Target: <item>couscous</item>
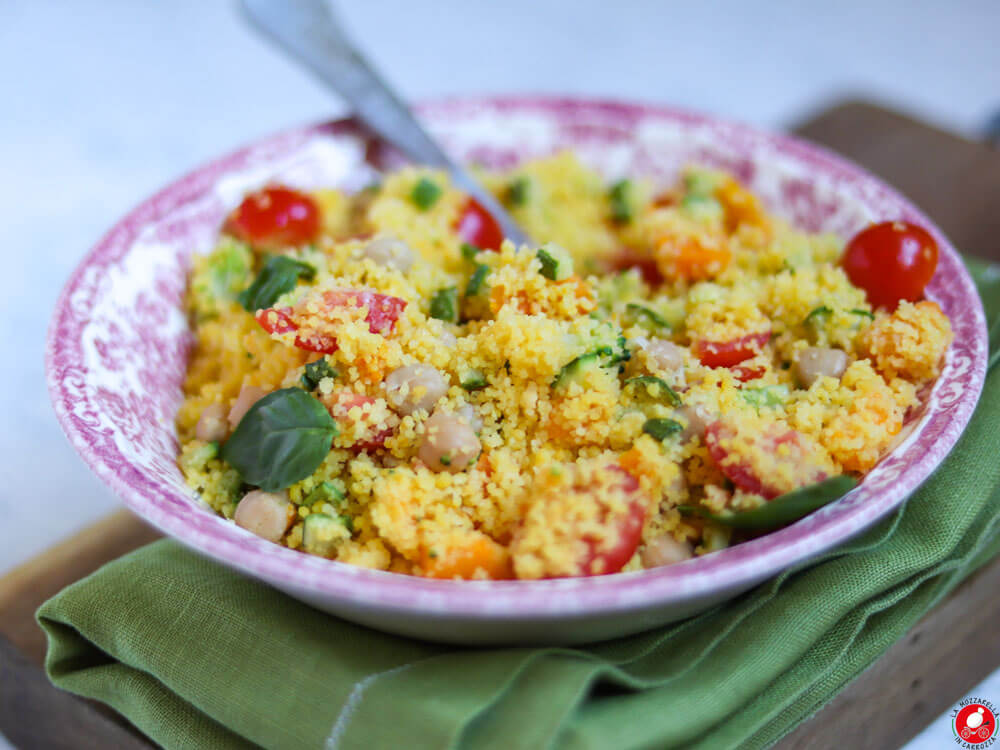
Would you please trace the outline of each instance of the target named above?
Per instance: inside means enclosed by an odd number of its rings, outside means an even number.
[[[640,180],[605,181],[567,152],[482,178],[538,244],[519,248],[504,240],[493,218],[437,171],[408,167],[357,193],[270,186],[248,196],[227,220],[214,251],[195,259],[187,301],[196,340],[177,421],[181,445],[179,464],[188,482],[215,511],[261,537],[303,552],[378,569],[439,578],[540,578],[603,574],[672,564],[788,522],[845,492],[891,449],[922,387],[935,379],[952,336],[948,318],[921,294],[937,263],[937,246],[922,228],[896,222],[874,225],[846,243],[834,236],[802,233],[766,212],[759,200],[727,174],[691,167],[676,186],[658,189]]]

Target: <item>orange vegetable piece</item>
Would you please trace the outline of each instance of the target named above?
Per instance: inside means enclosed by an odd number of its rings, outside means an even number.
[[[461,578],[472,579],[478,570],[484,571],[490,579],[500,580],[514,578],[512,565],[507,548],[480,532],[473,532],[468,538],[465,544],[444,549],[436,548],[432,557],[431,550],[424,549],[421,553],[421,566],[423,575],[427,577],[445,579]]]
[[[716,277],[727,267],[731,259],[731,252],[721,239],[711,243],[696,236],[677,237],[673,236],[664,239],[655,251],[658,269],[666,279],[677,279],[690,282],[706,280]]]

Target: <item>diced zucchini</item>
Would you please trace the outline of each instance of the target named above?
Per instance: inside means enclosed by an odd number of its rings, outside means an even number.
[[[826,321],[832,313],[832,309],[825,305],[821,305],[810,311],[804,320],[804,324],[818,327],[824,325]]]
[[[679,204],[680,208],[693,219],[703,222],[721,220],[724,216],[724,209],[721,203],[710,195],[692,194],[684,195]]]
[[[506,201],[510,206],[517,207],[524,205],[528,200],[530,195],[531,183],[530,179],[526,176],[519,176],[512,180],[508,185],[506,189],[505,196]]]
[[[686,194],[704,197],[712,197],[721,184],[725,176],[720,173],[704,169],[691,169],[685,173],[683,180]]]
[[[251,281],[253,254],[249,246],[228,237],[223,237],[213,252],[207,256],[196,258],[191,284],[190,304],[197,318],[203,320],[219,314],[224,304],[236,299],[239,293]]]
[[[219,443],[214,441],[202,444],[182,454],[180,461],[181,467],[186,473],[202,470],[209,461],[217,457],[219,452]]]
[[[328,378],[336,378],[338,373],[329,363],[326,357],[321,358],[305,365],[303,374],[301,377],[301,383],[309,391],[315,390],[318,386],[321,380]]]
[[[573,383],[582,383],[586,374],[601,367],[601,355],[595,352],[590,352],[577,357],[562,367],[552,383],[553,389],[563,390]]]
[[[412,190],[410,196],[411,200],[420,210],[425,211],[432,207],[442,195],[442,189],[438,184],[424,176],[417,181]]]
[[[314,487],[303,500],[301,504],[309,506],[323,502],[338,505],[345,500],[345,495],[338,485],[330,481],[324,481]]]
[[[678,422],[672,419],[656,418],[646,420],[642,428],[643,433],[647,434],[657,440],[662,441],[673,435],[677,434],[683,431],[684,427]]]
[[[747,403],[756,408],[767,407],[774,407],[782,405],[789,398],[789,389],[787,385],[782,384],[778,385],[773,385],[741,389],[741,396]]]
[[[615,325],[608,321],[599,321],[595,320],[591,327],[579,338],[585,352],[597,354],[602,357],[602,364],[606,366],[612,366],[629,360],[631,356],[625,337]]]
[[[875,316],[872,312],[862,309],[853,309],[849,311],[852,314],[870,320],[874,320]]]
[[[460,382],[461,387],[468,391],[473,391],[485,388],[488,384],[486,377],[481,371],[472,369],[467,371],[461,375]]]
[[[461,248],[461,252],[462,256],[465,260],[472,261],[481,250],[479,247],[469,243],[462,243]]]
[[[312,513],[303,520],[302,547],[308,553],[325,557],[330,557],[335,551],[338,544],[350,537],[350,533],[341,517],[334,517],[324,513]]]
[[[454,286],[438,290],[431,299],[430,308],[430,316],[434,318],[448,322],[457,322],[458,318],[458,289]]]
[[[611,216],[614,222],[621,224],[628,223],[634,218],[635,210],[635,204],[634,185],[629,179],[623,179],[613,184],[610,188],[608,194]]]
[[[573,275],[573,260],[569,253],[563,248],[552,243],[548,243],[537,250],[537,256],[541,264],[541,274],[546,278],[553,281],[561,281]]]
[[[674,406],[683,405],[680,397],[663,379],[650,375],[641,375],[626,380],[624,384],[626,388],[631,388],[637,397],[645,397]]]
[[[654,310],[641,304],[631,302],[626,304],[625,308],[624,319],[627,325],[637,325],[650,332],[661,332],[664,330],[670,331],[672,327],[669,322],[664,317]]]
[[[465,296],[470,297],[479,295],[484,291],[486,286],[485,282],[490,271],[490,267],[484,264],[478,264],[474,270],[469,280],[465,290]]]

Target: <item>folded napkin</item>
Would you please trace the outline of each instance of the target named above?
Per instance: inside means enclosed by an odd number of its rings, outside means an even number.
[[[112,705],[155,741],[167,747],[380,748],[501,748],[764,747],[777,740],[821,707],[870,664],[968,574],[1000,550],[1000,370],[989,374],[984,394],[970,426],[941,468],[897,513],[855,541],[697,617],[636,636],[580,648],[453,648],[394,637],[330,617],[167,541],[157,542],[111,563],[43,604],[37,616],[50,641],[45,667],[56,686]],[[988,309],[994,353],[1000,337],[1000,268],[972,264]]]

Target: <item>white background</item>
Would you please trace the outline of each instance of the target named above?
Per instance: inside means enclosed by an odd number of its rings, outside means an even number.
[[[157,188],[210,157],[285,126],[342,113],[339,101],[248,32],[231,2],[208,0],[71,2],[0,0],[0,257],[4,263],[0,326],[5,352],[0,369],[0,573],[117,507],[115,499],[82,465],[59,432],[45,393],[42,359],[45,329],[58,291],[78,259],[122,213]],[[776,128],[786,127],[841,96],[857,94],[877,98],[951,129],[974,135],[1000,107],[1000,3],[996,1],[847,0],[812,2],[682,2],[505,0],[501,2],[368,0],[340,5],[345,24],[404,97],[415,99],[455,93],[547,92],[612,96],[678,104]],[[940,747],[951,739],[947,728],[932,733],[920,747]],[[984,695],[998,700],[1000,679]]]

